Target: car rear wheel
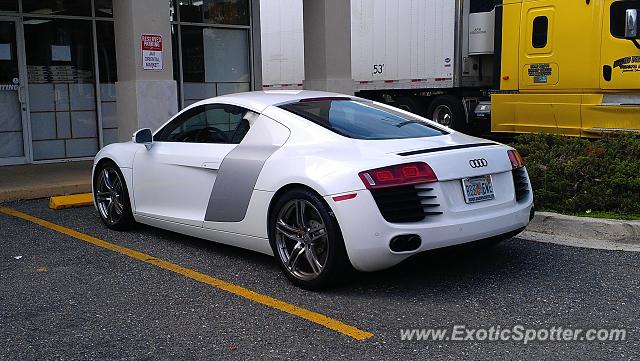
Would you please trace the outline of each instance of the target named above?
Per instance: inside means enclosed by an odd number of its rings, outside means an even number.
[[[122,174],[120,170],[116,164],[112,162],[104,162],[96,171],[96,175],[94,181],[93,194],[100,217],[104,224],[108,227],[117,230],[124,230],[130,228],[135,222],[132,213],[127,187]]]
[[[269,232],[271,246],[275,257],[280,267],[288,278],[295,284],[305,289],[317,289],[324,288],[332,284],[345,272],[349,270],[349,263],[341,234],[336,220],[323,200],[312,192],[303,189],[289,191],[277,200],[271,212]]]

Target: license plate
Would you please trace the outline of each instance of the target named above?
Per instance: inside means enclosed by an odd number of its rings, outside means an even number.
[[[492,179],[490,175],[483,176],[466,178],[462,179],[463,192],[466,204],[481,202],[482,201],[493,200],[495,197],[494,190],[492,184]]]

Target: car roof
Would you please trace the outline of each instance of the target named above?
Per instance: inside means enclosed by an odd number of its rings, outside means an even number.
[[[239,105],[261,112],[268,107],[289,102],[295,102],[302,99],[315,98],[348,97],[356,99],[356,97],[337,93],[306,90],[269,90],[265,91],[258,91],[238,93],[221,96],[205,100],[197,104],[208,104],[220,102]]]

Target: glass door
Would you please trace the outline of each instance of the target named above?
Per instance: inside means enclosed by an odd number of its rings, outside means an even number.
[[[22,55],[23,47],[20,41],[18,19],[9,17],[0,17],[0,165],[21,164],[27,162],[27,143],[25,136],[26,115],[27,111],[25,87],[25,68]]]

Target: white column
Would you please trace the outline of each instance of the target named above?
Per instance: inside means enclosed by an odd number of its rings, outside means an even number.
[[[351,73],[350,1],[344,0],[303,0],[305,64],[305,89],[329,91],[353,95],[353,83]]]
[[[147,128],[156,129],[178,111],[177,101],[177,85],[173,77],[173,71],[171,33],[168,2],[155,0],[114,0],[115,35],[118,75],[116,86],[118,126],[120,141],[130,140],[133,132],[141,128]],[[156,70],[144,70],[141,43],[142,34],[159,34],[162,38],[162,69]]]

